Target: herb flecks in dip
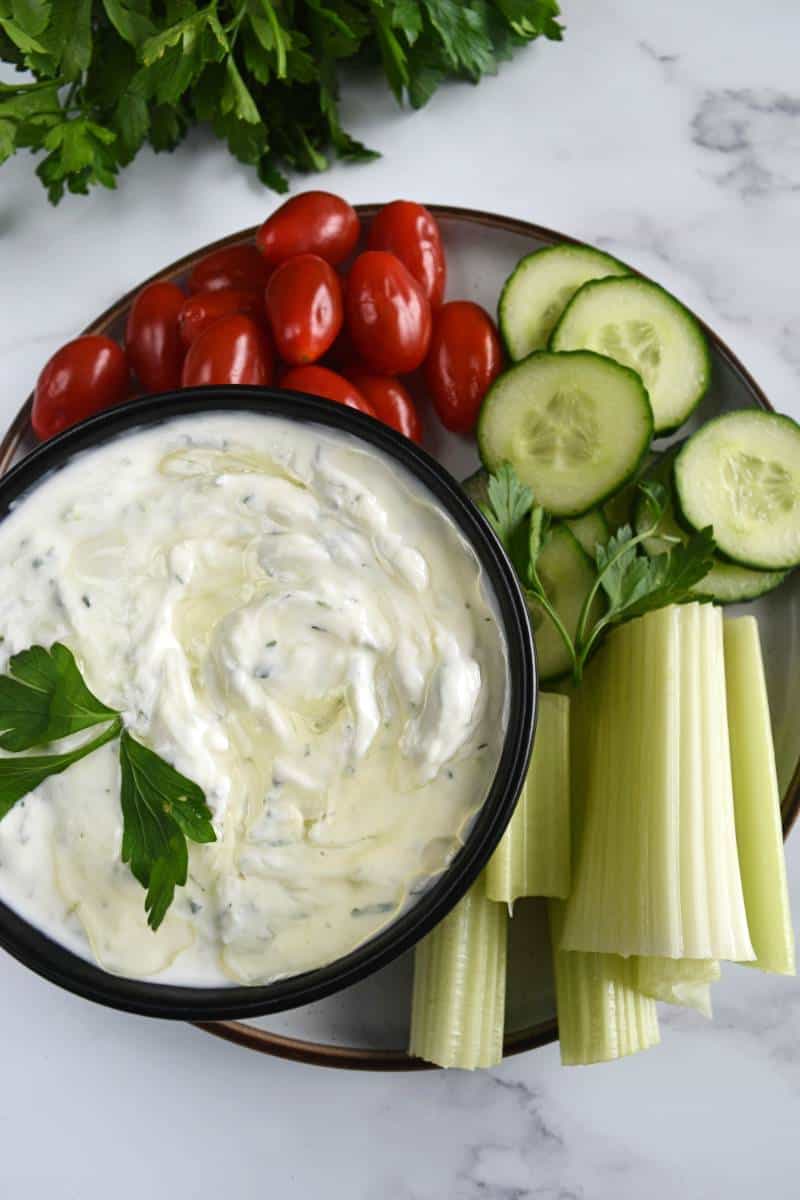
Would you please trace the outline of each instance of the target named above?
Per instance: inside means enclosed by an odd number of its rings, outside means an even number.
[[[260,982],[310,969],[342,956],[392,920],[416,890],[446,865],[486,794],[497,764],[505,723],[507,652],[478,561],[453,524],[421,486],[388,459],[341,434],[271,417],[217,414],[171,421],[82,454],[27,496],[0,527],[0,670],[20,648],[62,641],[74,651],[90,687],[123,714],[136,735],[205,790],[218,841],[190,847],[189,876],[156,934],[147,927],[142,890],[120,859],[119,763],[111,745],[42,784],[0,823],[0,897],[63,943],[118,973],[187,983]]]

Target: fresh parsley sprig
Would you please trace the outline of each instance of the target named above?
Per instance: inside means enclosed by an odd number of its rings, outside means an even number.
[[[188,865],[187,839],[201,844],[215,841],[215,834],[203,790],[129,733],[119,712],[103,704],[87,687],[71,651],[59,642],[48,649],[37,644],[11,657],[8,674],[0,677],[0,748],[9,754],[0,758],[0,820],[23,797],[52,775],[60,773],[109,742],[120,738],[121,802],[123,817],[122,861],[129,864],[136,879],[146,888],[145,908],[151,929],[158,929],[174,897],[175,887],[186,884]],[[108,728],[82,745],[61,753],[27,755],[21,753],[103,724]]]
[[[253,167],[264,184],[280,192],[288,188],[284,170],[319,171],[327,167],[329,149],[346,161],[365,161],[377,156],[343,129],[339,109],[339,77],[354,57],[380,67],[396,98],[421,108],[448,76],[478,82],[521,46],[539,36],[558,41],[563,34],[556,0],[304,0],[0,0],[0,60],[25,73],[24,81],[0,83],[0,163],[26,148],[42,155],[36,171],[54,204],[67,192],[84,194],[94,185],[115,188],[118,174],[148,142],[156,152],[174,149],[198,123],[225,142],[234,158]]]
[[[693,589],[712,567],[715,545],[711,527],[695,533],[684,543],[673,544],[667,552],[651,557],[640,553],[640,544],[657,533],[669,499],[663,485],[645,480],[639,485],[646,497],[650,523],[636,535],[628,524],[621,527],[603,544],[596,545],[597,576],[583,603],[574,636],[567,631],[546,592],[537,569],[538,557],[546,544],[551,518],[536,502],[530,489],[519,480],[512,466],[506,463],[488,479],[487,501],[479,505],[513,562],[528,598],[539,605],[552,622],[570,654],[574,680],[579,683],[588,658],[605,632],[612,626],[659,608],[703,599]],[[592,624],[588,621],[593,604],[601,589],[607,598],[606,612]]]

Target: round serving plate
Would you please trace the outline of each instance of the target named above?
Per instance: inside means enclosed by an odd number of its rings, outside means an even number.
[[[406,1054],[413,956],[411,952],[352,987],[308,1006],[248,1021],[206,1022],[198,1027],[259,1052],[322,1066],[371,1070],[409,1070],[429,1067]],[[800,570],[777,590],[746,607],[758,616],[765,661],[781,793],[784,831],[787,835],[800,808],[800,615]],[[472,299],[493,312],[503,282],[521,256],[539,248],[575,239],[526,222],[473,210],[431,205],[442,229],[448,260],[448,297]],[[555,1040],[557,1031],[546,917],[543,901],[525,901],[517,905],[511,927],[506,1024],[505,1055],[515,1054]],[[713,386],[689,428],[719,413],[743,407],[772,408],[768,399],[736,357],[706,325],[713,363]],[[445,432],[420,396],[427,449],[458,478],[464,478],[479,465],[474,441]],[[30,428],[30,398],[22,407],[0,445],[0,474],[36,445]],[[202,248],[165,268],[154,277],[182,282],[198,259],[219,247],[252,240],[256,229],[247,229]],[[140,283],[85,330],[121,339],[129,307],[136,293],[148,280]],[[368,220],[378,205],[360,205],[358,212]]]

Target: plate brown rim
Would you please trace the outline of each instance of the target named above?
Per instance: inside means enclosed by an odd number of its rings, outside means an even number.
[[[260,1053],[317,1066],[368,1071],[397,1071],[434,1069],[432,1065],[410,1056],[406,1052],[326,1045],[273,1033],[240,1021],[194,1022],[198,1029]],[[253,226],[221,238],[189,253],[136,285],[84,329],[84,334],[102,332],[126,310],[139,290],[154,280],[172,279],[186,272],[199,259],[212,252],[254,238],[259,226]],[[513,233],[550,244],[581,244],[580,240],[552,229],[518,218],[457,206],[430,204],[428,208],[435,216]],[[775,411],[763,390],[736,355],[704,320],[697,318],[708,339],[749,391],[760,408]],[[509,1057],[555,1041],[558,1035],[556,1021],[550,1020],[513,1033],[504,1042],[504,1056]],[[21,441],[30,430],[31,395],[17,414],[0,442],[0,476],[8,470]],[[799,760],[781,804],[784,839],[788,836],[800,812],[800,764]],[[360,217],[371,218],[381,206],[378,202],[355,205]]]

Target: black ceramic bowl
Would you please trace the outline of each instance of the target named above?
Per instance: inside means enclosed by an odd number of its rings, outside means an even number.
[[[340,430],[384,452],[414,475],[436,498],[474,548],[495,594],[508,649],[510,698],[508,726],[496,774],[464,844],[446,870],[413,904],[384,930],[346,956],[320,968],[263,986],[193,987],[127,979],[109,973],[64,948],[0,902],[0,944],[16,958],[46,978],[86,998],[120,1009],[157,1017],[196,1020],[219,1020],[251,1017],[304,1005],[356,982],[405,951],[445,916],[474,880],[497,843],[511,815],[524,780],[535,723],[537,686],[533,645],[524,602],[514,573],[488,524],[444,468],[411,441],[363,414],[318,398],[270,389],[238,387],[195,389],[144,398],[111,409],[58,436],[34,451],[0,481],[0,521],[18,498],[81,451],[99,445],[128,430],[150,426],[173,417],[213,411],[245,411],[270,414]]]

